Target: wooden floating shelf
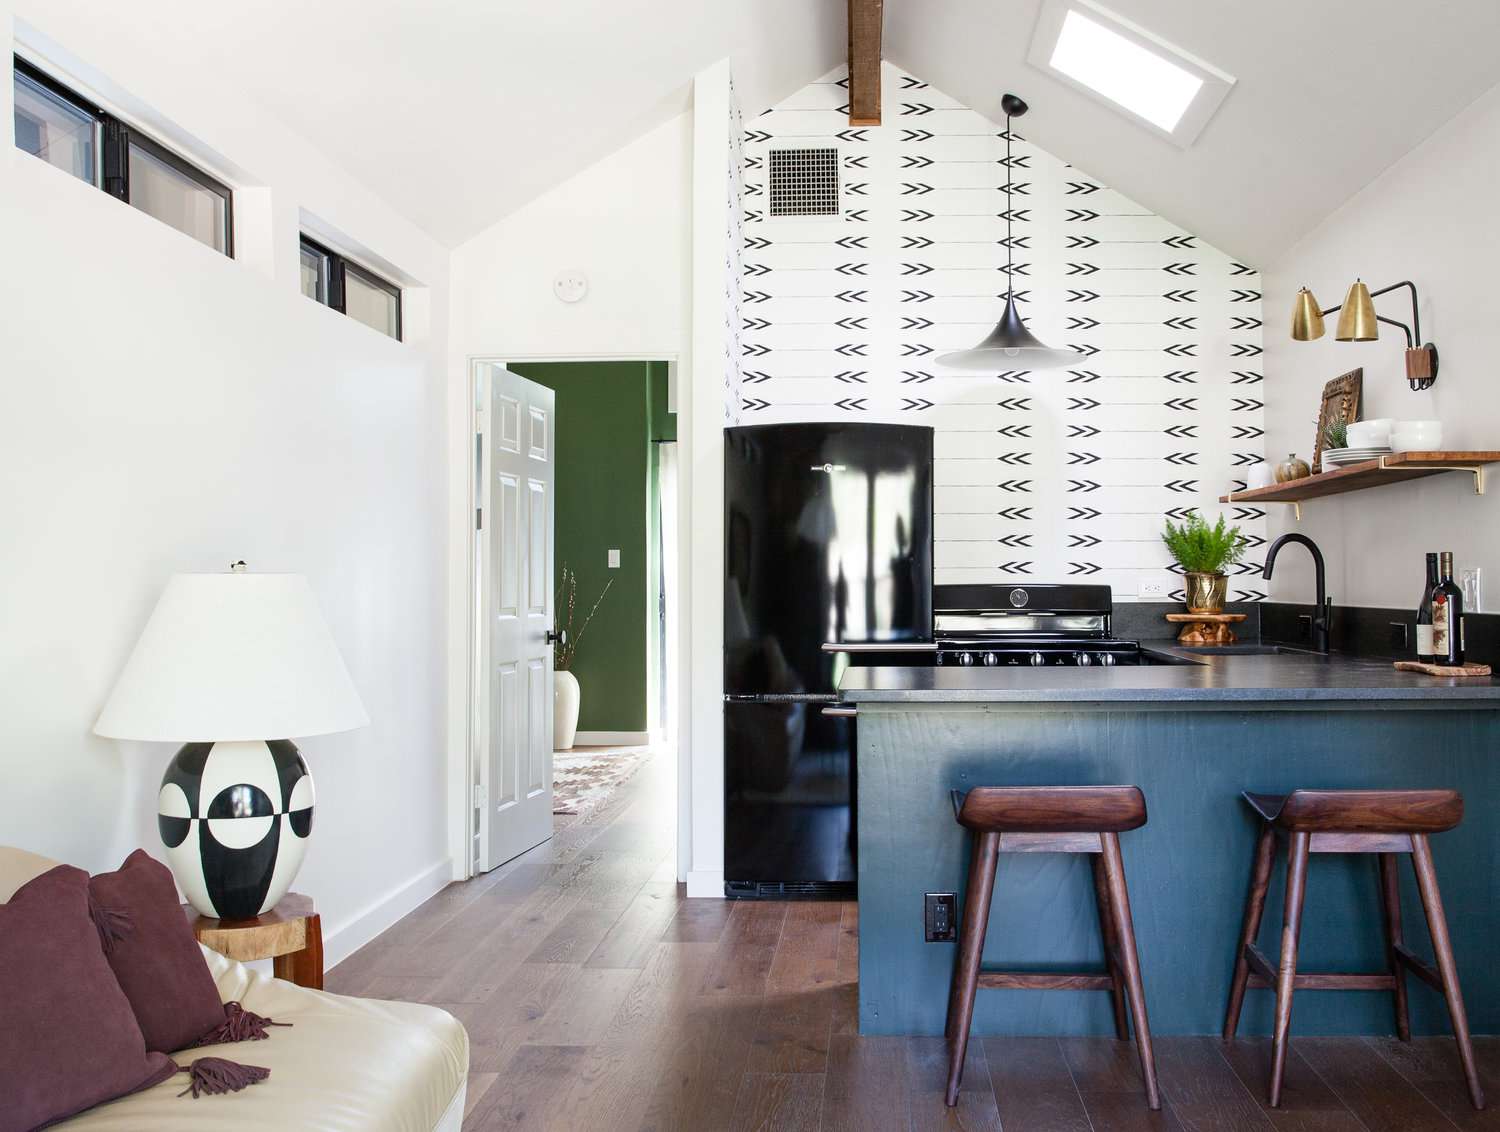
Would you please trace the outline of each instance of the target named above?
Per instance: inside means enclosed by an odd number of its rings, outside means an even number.
[[[1392,454],[1262,488],[1233,492],[1219,498],[1220,503],[1292,503],[1300,520],[1300,504],[1305,501],[1453,471],[1471,473],[1475,494],[1484,494],[1484,466],[1500,461],[1500,451],[1415,451]]]

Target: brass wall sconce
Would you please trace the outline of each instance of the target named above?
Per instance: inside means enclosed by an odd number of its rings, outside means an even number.
[[[1372,291],[1358,278],[1350,287],[1342,304],[1321,310],[1314,296],[1305,286],[1299,290],[1294,301],[1291,336],[1296,342],[1318,339],[1324,334],[1324,315],[1341,312],[1334,337],[1339,341],[1372,341],[1378,339],[1378,322],[1401,327],[1406,337],[1405,365],[1408,381],[1414,391],[1430,388],[1435,382],[1438,372],[1438,353],[1434,344],[1421,342],[1417,290],[1411,281],[1403,281]],[[1412,326],[1375,313],[1372,298],[1402,288],[1409,288],[1412,305]]]

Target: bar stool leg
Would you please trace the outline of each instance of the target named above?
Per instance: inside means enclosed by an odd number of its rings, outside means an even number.
[[[1263,823],[1257,842],[1242,926],[1223,1031],[1224,1041],[1232,1040],[1236,1034],[1250,972],[1246,951],[1255,941],[1259,933],[1275,852],[1275,831],[1269,823]]]
[[[1149,1025],[1127,887],[1117,833],[1102,833],[1101,837],[1103,865],[1108,889],[1109,903],[1119,943],[1118,949],[1127,984],[1138,1054],[1150,1109],[1159,1110],[1161,1106]]]
[[[1310,834],[1306,832],[1293,832],[1290,839],[1284,921],[1277,979],[1272,1072],[1269,1091],[1269,1105],[1274,1108],[1279,1106],[1288,1044],[1306,876],[1310,847]]]
[[[1404,1042],[1410,1040],[1408,1004],[1405,968],[1397,956],[1397,948],[1403,944],[1398,873],[1396,855],[1392,853],[1382,853],[1378,855],[1382,905],[1388,967],[1395,981],[1394,996],[1395,1021],[1398,1038]]]
[[[1126,1011],[1127,1007],[1124,977],[1118,960],[1118,937],[1115,927],[1101,852],[1090,856],[1100,928],[1107,970],[1112,980],[1111,996],[1116,1034],[1119,1040],[1126,1040],[1130,1037]]]
[[[1472,1104],[1477,1109],[1485,1108],[1485,1099],[1475,1065],[1466,1013],[1461,994],[1455,961],[1427,836],[1415,833],[1412,838],[1414,868],[1456,1041]]]
[[[945,1101],[950,1108],[957,1104],[975,1002],[998,859],[1000,835],[994,831],[976,834],[969,871],[958,957],[951,986],[946,1029],[950,1053],[950,1066]]]

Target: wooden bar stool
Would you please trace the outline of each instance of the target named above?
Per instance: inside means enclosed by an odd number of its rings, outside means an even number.
[[[1405,979],[1407,969],[1445,996],[1471,1101],[1477,1110],[1484,1107],[1458,976],[1427,835],[1453,829],[1463,818],[1463,798],[1454,790],[1352,791],[1297,790],[1286,796],[1244,793],[1244,799],[1262,820],[1236,960],[1223,1036],[1230,1041],[1236,1033],[1246,987],[1276,988],[1273,1058],[1268,1101],[1273,1108],[1280,1104],[1294,989],[1390,990],[1394,994],[1396,1031],[1403,1042],[1410,1037]],[[1311,853],[1378,853],[1387,961],[1386,973],[1297,973],[1297,960],[1308,859]],[[1396,854],[1410,853],[1436,957],[1435,969],[1406,948],[1402,935]],[[1285,909],[1279,965],[1273,965],[1256,945],[1279,832],[1289,838]]]
[[[1075,786],[1071,787],[976,787],[966,794],[951,792],[957,821],[974,834],[957,961],[951,987],[946,1030],[951,1058],[945,1103],[957,1104],[977,989],[1097,989],[1111,992],[1117,1037],[1128,1040],[1127,998],[1150,1109],[1161,1107],[1126,881],[1117,834],[1146,824],[1146,802],[1138,786]],[[1011,972],[980,969],[999,852],[1092,853],[1093,878],[1106,962],[1104,973]]]

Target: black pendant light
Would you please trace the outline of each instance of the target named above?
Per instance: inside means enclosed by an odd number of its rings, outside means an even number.
[[[1011,93],[1002,97],[1002,107],[1006,115],[1006,212],[1007,286],[1005,309],[998,323],[985,339],[972,348],[941,355],[935,360],[940,364],[955,368],[974,370],[1025,368],[1030,369],[1058,368],[1071,364],[1081,357],[1075,350],[1048,347],[1030,332],[1018,312],[1012,287],[1013,253],[1011,235],[1012,226],[1011,161],[1012,120],[1025,114],[1029,108],[1023,100]]]

